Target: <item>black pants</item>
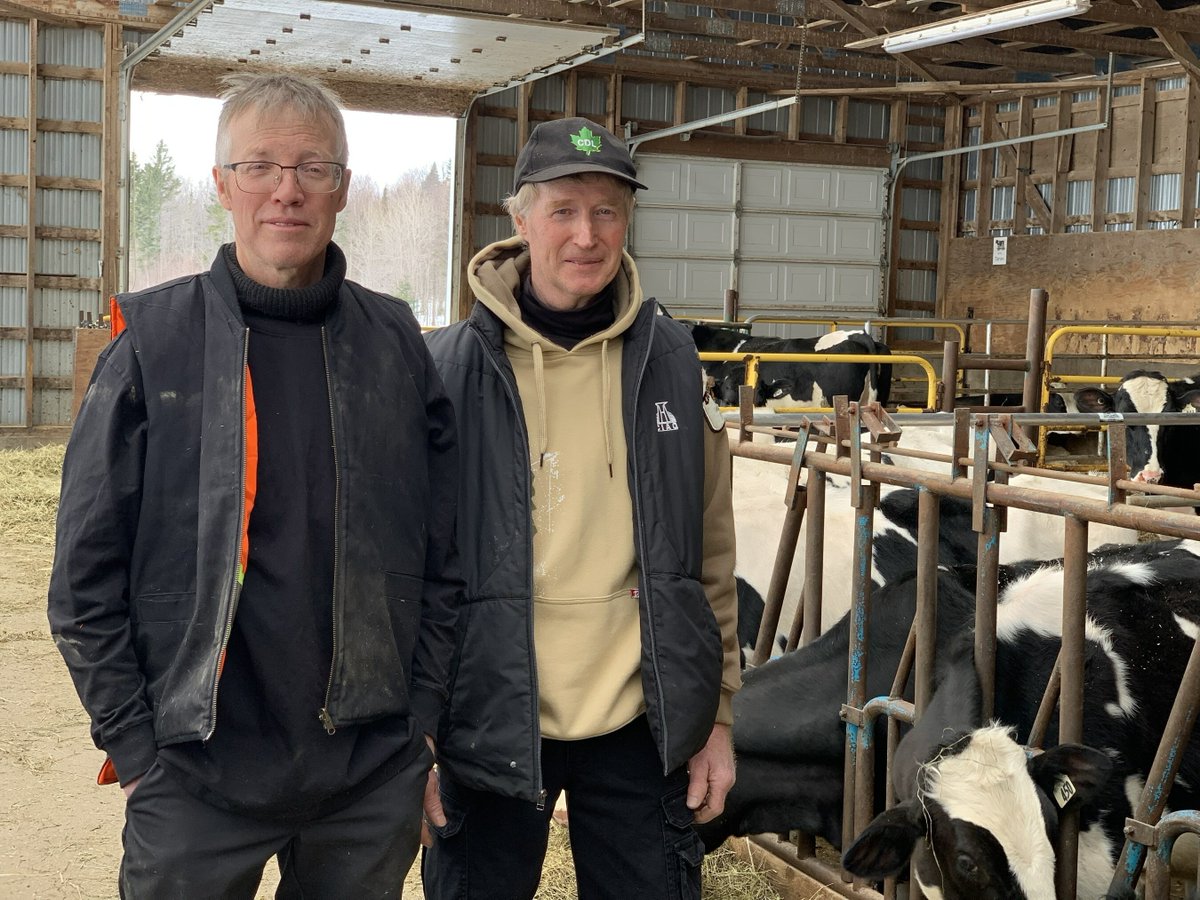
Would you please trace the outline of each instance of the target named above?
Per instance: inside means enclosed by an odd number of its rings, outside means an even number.
[[[584,741],[542,741],[543,782],[548,793],[544,810],[529,802],[466,789],[442,774],[441,790],[448,821],[422,859],[422,874],[426,900],[530,900],[538,885],[547,846],[549,823],[557,797],[565,789],[569,805],[569,831],[580,900],[693,900],[700,897],[700,865],[704,850],[692,826],[692,813],[686,806],[687,773],[681,769],[665,777],[644,716],[616,732]]]
[[[426,749],[395,776],[346,808],[317,819],[301,822],[264,821],[224,810],[195,798],[157,764],[148,771],[127,802],[120,880],[121,897],[127,900],[195,900],[199,898],[243,898],[253,900],[267,862],[277,854],[282,878],[275,897],[292,900],[320,898],[400,898],[403,882],[419,847],[422,798],[431,757]]]

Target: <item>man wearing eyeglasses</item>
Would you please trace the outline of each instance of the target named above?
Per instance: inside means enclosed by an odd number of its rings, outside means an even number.
[[[422,817],[445,823],[431,775],[433,736],[444,701],[461,584],[454,541],[457,447],[452,409],[408,305],[345,280],[346,259],[331,237],[349,185],[345,128],[336,101],[319,83],[290,76],[233,76],[219,120],[214,176],[219,201],[232,214],[236,241],[221,248],[209,271],[113,299],[114,340],[100,357],[66,452],[49,605],[50,625],[90,717],[94,741],[107,755],[100,783],[119,781],[127,797],[120,889],[124,898],[254,898],[267,861],[278,858],[282,897],[398,897],[419,843]]]

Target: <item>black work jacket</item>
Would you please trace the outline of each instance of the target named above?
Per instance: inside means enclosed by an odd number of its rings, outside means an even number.
[[[93,740],[108,753],[123,783],[150,767],[158,746],[209,738],[215,728],[220,666],[236,610],[248,546],[246,537],[257,448],[246,362],[248,337],[229,272],[219,255],[211,271],[114,300],[114,320],[126,327],[102,353],[78,416],[65,457],[49,603],[50,626],[92,721]],[[345,281],[322,326],[336,468],[332,666],[323,717],[330,728],[412,713],[431,734],[441,714],[461,590],[454,539],[458,464],[453,411],[407,304]]]
[[[537,672],[533,636],[533,580],[530,454],[524,416],[513,371],[503,347],[504,325],[491,311],[477,302],[468,320],[425,336],[462,425],[459,535],[467,592],[458,625],[456,665],[438,742],[439,762],[456,781],[469,787],[533,801],[544,799],[540,767]],[[622,415],[628,450],[628,481],[633,503],[635,553],[638,559],[643,688],[649,723],[666,773],[683,766],[705,743],[712,731],[720,696],[723,657],[720,631],[701,583],[705,424],[702,419],[700,372],[693,341],[684,327],[660,314],[657,302],[645,301],[622,338]],[[658,430],[660,409],[673,411],[679,429]]]

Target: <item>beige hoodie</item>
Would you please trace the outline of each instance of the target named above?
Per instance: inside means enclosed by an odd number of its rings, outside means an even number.
[[[632,505],[628,484],[621,384],[622,335],[635,320],[642,298],[636,268],[627,254],[615,280],[615,322],[568,351],[524,324],[515,298],[530,258],[519,237],[485,247],[471,262],[468,278],[475,296],[505,323],[505,349],[517,382],[529,437],[533,483],[534,629],[542,735],[550,739],[573,740],[611,733],[646,710],[642,689],[637,563],[634,552]],[[733,563],[733,525],[729,486],[728,446],[724,434],[707,434],[704,586],[722,632],[726,657],[718,722],[732,723],[730,698],[740,684]]]

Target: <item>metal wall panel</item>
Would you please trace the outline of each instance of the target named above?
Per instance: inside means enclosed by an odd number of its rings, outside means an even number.
[[[490,107],[516,107],[519,102],[518,87],[514,87],[506,90],[486,95],[478,101],[481,106]]]
[[[23,226],[27,224],[28,218],[28,208],[25,189],[12,186],[0,187],[0,225]]]
[[[29,102],[28,76],[18,74],[2,74],[0,78],[0,116],[19,118],[24,118],[28,116]]]
[[[6,377],[21,376],[25,374],[25,346],[23,340],[4,339],[0,341],[0,376]]]
[[[98,29],[65,28],[42,25],[39,30],[38,63],[72,66],[91,68],[102,68],[104,64],[104,55],[103,32]]]
[[[517,127],[515,121],[507,119],[492,117],[480,117],[478,121],[477,140],[476,148],[479,153],[487,155],[516,156],[518,152],[517,141]]]
[[[674,118],[674,107],[675,85],[668,83],[634,81],[625,78],[622,82],[621,103],[624,118],[665,122],[672,122]]]
[[[577,82],[577,94],[576,107],[579,114],[603,120],[607,108],[608,80],[602,78],[581,76]]]
[[[0,425],[18,425],[23,424],[24,413],[23,398],[23,391],[19,389],[0,389]]]
[[[5,18],[0,20],[0,58],[8,62],[29,62],[29,36],[28,19],[11,19]]]
[[[98,313],[107,311],[106,307],[102,308],[101,300],[98,291],[43,288],[37,288],[35,300],[35,327],[76,327],[80,322],[80,313],[91,313],[94,322]],[[20,303],[24,304],[24,291],[19,289],[8,289],[18,291],[20,295]]]
[[[849,103],[847,127],[847,136],[851,138],[882,140],[886,139],[889,133],[891,108],[889,104],[873,101],[852,100]]]
[[[1149,210],[1154,211],[1166,211],[1177,210],[1181,208],[1182,187],[1182,176],[1179,172],[1151,175],[1149,202]]]
[[[687,85],[685,107],[685,119],[694,120],[725,113],[736,109],[736,97],[734,92],[728,89],[703,86]]]
[[[530,107],[536,110],[552,112],[561,114],[565,108],[566,98],[565,78],[561,75],[555,74],[534,81],[530,98]]]
[[[38,98],[39,117],[45,119],[100,123],[103,110],[103,82],[96,80],[49,78],[38,78]]]
[[[6,129],[0,131],[0,174],[24,175],[28,174],[28,132],[24,130]]]
[[[779,108],[751,116],[746,118],[746,127],[750,129],[785,134],[788,128],[789,112],[788,108]],[[747,105],[752,106],[775,99],[777,97],[761,92],[747,91]]]
[[[476,239],[481,247],[496,241],[505,239],[513,235],[512,223],[508,216],[477,215],[474,219],[474,230]]]
[[[101,244],[97,241],[57,240],[44,238],[37,241],[36,256],[36,274],[51,275],[61,275],[94,278],[99,276],[99,262],[101,258]]]
[[[24,288],[4,287],[0,289],[0,327],[23,327],[25,323],[26,313],[25,292]]]
[[[102,167],[102,136],[87,134],[51,132],[41,132],[37,145],[37,158],[38,174],[49,176],[100,180]]]
[[[475,174],[475,189],[477,202],[498,204],[511,193],[514,170],[514,166],[487,166],[481,165],[476,167]]]
[[[800,131],[805,134],[818,135],[833,135],[837,105],[834,99],[826,97],[806,97],[801,100],[801,114]]]
[[[83,228],[101,229],[102,196],[99,191],[81,190],[38,189],[36,198],[37,204],[37,224],[54,227]]]
[[[14,237],[0,237],[0,273],[9,274],[25,274],[27,267],[26,263],[27,243],[26,239]]]

